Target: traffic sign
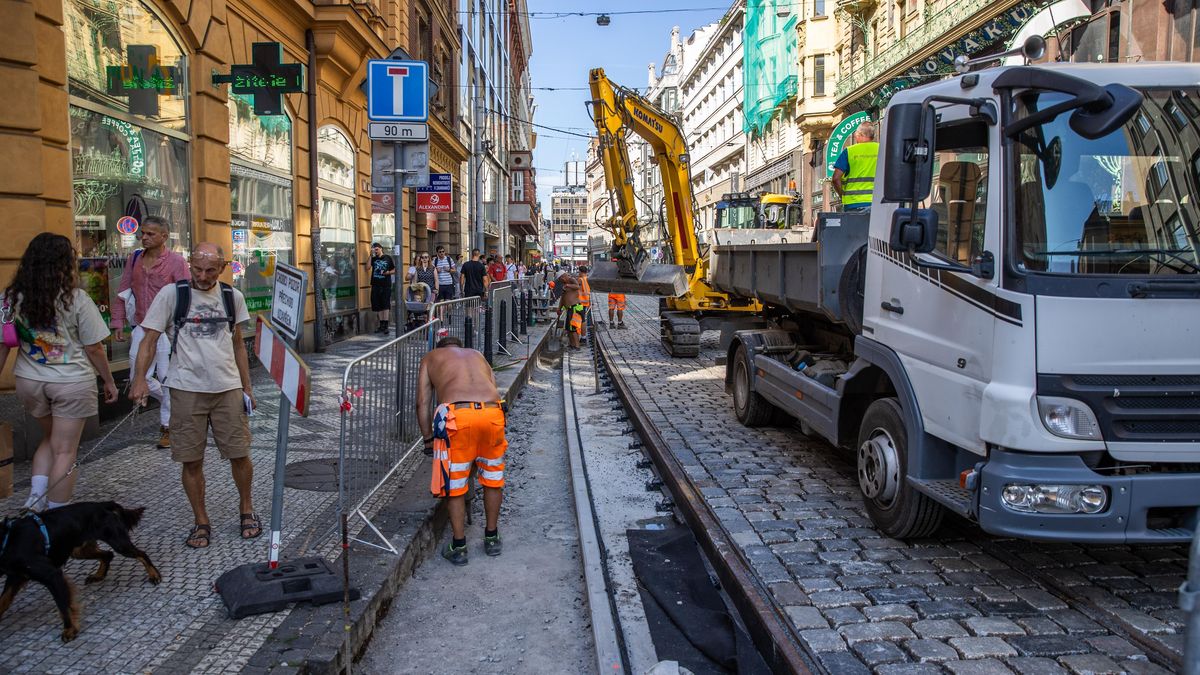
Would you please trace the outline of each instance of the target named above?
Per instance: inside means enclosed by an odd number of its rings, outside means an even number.
[[[428,118],[428,66],[424,61],[372,60],[368,62],[368,120],[373,121],[404,122],[426,122]]]
[[[395,141],[425,141],[429,139],[428,125],[423,123],[374,122],[369,122],[368,128],[370,140]]]
[[[137,220],[131,216],[122,216],[116,223],[116,227],[121,234],[128,235],[132,235],[136,233],[139,227],[139,224]]]
[[[429,185],[417,188],[417,212],[435,213],[442,212],[448,213],[453,210],[452,199],[452,176],[448,173],[431,173]]]
[[[270,317],[273,328],[286,339],[296,341],[303,327],[304,304],[307,287],[306,273],[292,266],[278,262],[275,267],[273,297]]]

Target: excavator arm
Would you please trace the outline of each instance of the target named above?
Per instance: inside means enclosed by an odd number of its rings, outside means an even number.
[[[614,235],[611,263],[595,263],[589,277],[590,283],[596,290],[672,296],[681,296],[689,290],[689,275],[702,274],[695,229],[687,147],[682,131],[669,115],[633,91],[612,83],[601,69],[592,69],[589,79],[593,117],[597,130],[607,189],[614,195],[618,212],[608,221]],[[631,131],[650,143],[660,170],[667,206],[667,225],[671,238],[674,265],[651,265],[648,255],[638,238],[635,196],[625,136]]]

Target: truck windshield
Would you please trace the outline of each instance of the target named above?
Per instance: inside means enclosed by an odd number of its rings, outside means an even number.
[[[1200,275],[1197,230],[1200,220],[1197,204],[1200,187],[1200,89],[1146,90],[1142,109],[1121,128],[1095,141],[1078,136],[1069,126],[1070,111],[1021,134],[1017,140],[1016,265],[1029,272],[1078,275]],[[1027,115],[1065,100],[1065,94],[1042,92],[1017,98],[1017,117]]]

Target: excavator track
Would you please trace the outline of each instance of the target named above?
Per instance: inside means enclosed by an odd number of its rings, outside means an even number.
[[[699,356],[700,348],[701,328],[699,322],[691,315],[679,312],[660,312],[661,340],[666,352],[673,357],[679,357],[686,358]]]

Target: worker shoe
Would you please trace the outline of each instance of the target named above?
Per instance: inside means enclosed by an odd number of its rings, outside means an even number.
[[[627,329],[627,325],[623,322],[619,322],[617,326],[618,329]]]
[[[491,537],[484,536],[484,548],[486,555],[494,557],[502,554],[502,543],[498,533]]]
[[[469,561],[467,548],[465,545],[460,547],[454,547],[452,542],[447,542],[442,552],[442,556],[456,566],[463,566],[467,565]]]
[[[171,448],[170,432],[168,426],[160,426],[160,437],[156,445],[157,448],[162,449],[167,449]]]

